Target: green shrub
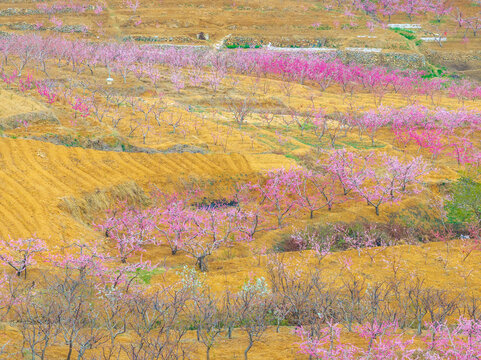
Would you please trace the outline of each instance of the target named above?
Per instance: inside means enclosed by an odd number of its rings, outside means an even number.
[[[409,40],[413,40],[417,38],[416,37],[415,35],[403,32],[399,32],[399,34]]]
[[[416,36],[414,31],[412,30],[397,28],[391,28],[391,29],[400,35],[409,40],[413,40],[416,39]]]
[[[463,177],[453,185],[450,198],[446,203],[445,208],[447,215],[448,221],[453,224],[460,225],[468,223],[476,223],[481,224],[481,184],[468,177]]]
[[[429,79],[437,77],[444,77],[448,76],[446,72],[446,68],[445,67],[437,68],[431,67],[426,70],[426,74],[422,76],[422,78],[427,79]]]
[[[135,272],[137,277],[145,284],[150,284],[151,278],[155,275],[162,273],[163,270],[158,268],[155,268],[151,270],[140,269],[136,269],[136,271]]]
[[[225,47],[229,49],[235,49],[239,48],[243,49],[256,48],[256,49],[261,48],[261,45],[257,44],[256,45],[252,45],[248,43],[238,44],[240,43],[235,43],[233,44],[226,44]]]

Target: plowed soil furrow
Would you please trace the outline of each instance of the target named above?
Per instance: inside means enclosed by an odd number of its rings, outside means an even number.
[[[122,167],[120,162],[114,159],[118,159],[115,153],[111,153],[92,151],[89,155],[89,160],[87,163],[84,158],[85,150],[80,148],[75,148],[75,161],[71,156],[71,160],[79,171],[89,174],[101,182],[98,186],[103,186],[105,183],[105,178],[112,179],[119,179],[119,183],[126,177],[125,172],[121,170]]]
[[[38,181],[38,190],[40,191],[51,192],[53,196],[56,191],[67,192],[69,191],[69,186],[58,178],[54,170],[58,169],[58,164],[54,167],[51,161],[47,156],[45,151],[49,147],[38,147],[36,151],[34,145],[36,142],[29,140],[15,142],[12,146],[17,148],[14,154],[21,158],[23,161],[22,167],[29,171],[30,176],[34,176]],[[18,160],[20,164],[20,159]]]
[[[183,165],[187,174],[191,171],[194,174],[200,174],[204,173],[210,176],[215,173],[219,173],[223,170],[219,168],[216,169],[216,165],[209,161],[208,164],[204,163],[204,165],[199,164],[200,157],[195,154],[185,154],[184,157],[185,161]],[[174,157],[176,163],[181,163],[182,161],[179,154],[175,154],[175,159]]]
[[[55,168],[56,174],[64,179],[73,178],[77,183],[77,188],[82,188],[95,187],[102,186],[102,182],[99,179],[97,167],[91,166],[88,170],[74,164],[70,158],[65,156],[54,148],[49,148],[47,155],[50,160],[54,163],[59,164]],[[93,156],[88,158],[92,159],[91,160],[92,163],[94,159]]]
[[[189,159],[188,155],[191,155],[186,153],[182,155],[182,161],[179,161],[178,154],[168,154],[164,156],[162,156],[162,162],[164,162],[166,167],[169,168],[176,169],[178,175],[183,174],[181,175],[189,174],[189,173],[191,169],[189,165],[186,163],[190,160]],[[153,159],[158,159],[159,157],[157,156]]]
[[[151,183],[176,185],[182,179],[192,177],[230,181],[239,174],[251,174],[264,168],[262,156],[248,159],[240,154],[227,155],[211,154],[205,155],[188,153],[168,154],[117,153],[78,148],[74,148],[31,140],[0,138],[0,150],[1,158],[0,181],[2,188],[0,195],[0,235],[16,237],[29,236],[35,233],[53,243],[65,235],[69,238],[84,238],[94,235],[89,229],[79,223],[68,213],[59,207],[62,197],[78,197],[102,188],[107,188],[132,180],[147,190]],[[270,168],[272,163],[271,155],[265,158],[266,168]],[[278,162],[289,161],[280,155]],[[251,165],[250,161],[256,161],[255,167]]]
[[[163,157],[161,161],[158,157],[151,156],[146,158],[145,164],[148,168],[152,169],[157,173],[161,170],[165,175],[167,177],[170,175],[174,175],[178,172],[172,168],[174,167],[175,169],[175,162],[171,160],[169,160],[167,156]],[[153,182],[155,182],[155,179],[152,179]]]
[[[4,237],[12,236],[19,232],[25,232],[29,229],[34,229],[39,225],[35,218],[42,214],[32,212],[32,199],[28,195],[28,191],[14,182],[13,180],[0,174],[0,181],[5,191],[2,191],[0,198],[0,234]]]
[[[147,166],[143,164],[142,158],[146,154],[134,154],[116,153],[114,157],[111,158],[115,161],[120,160],[124,165],[128,171],[125,174],[131,178],[141,176],[146,174],[150,176],[155,175],[155,171]]]
[[[202,168],[206,168],[211,167],[212,171],[221,172],[225,171],[225,163],[221,163],[220,166],[219,166],[211,161],[209,163],[205,157],[197,156],[196,155],[195,163]]]

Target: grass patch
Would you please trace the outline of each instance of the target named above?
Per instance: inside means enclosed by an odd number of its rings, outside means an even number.
[[[433,66],[426,69],[425,70],[426,73],[421,78],[428,79],[439,77],[445,77],[449,76],[446,71],[446,68],[444,67],[438,68]]]
[[[303,143],[305,145],[312,146],[310,147],[315,147],[318,145],[314,144],[313,144],[307,141],[306,139],[298,137],[292,137],[297,141]]]
[[[332,28],[328,25],[321,24],[318,24],[310,26],[311,29],[320,30],[331,30]]]
[[[301,161],[300,160],[300,158],[299,157],[292,154],[284,154],[285,157],[289,159],[291,159],[297,162]]]
[[[246,49],[254,48],[256,49],[261,48],[261,44],[253,45],[246,43],[242,44],[236,43],[232,43],[234,44],[226,44],[225,47],[229,49],[239,49],[237,48]]]
[[[392,28],[393,32],[394,31],[405,38],[409,40],[415,40],[416,38],[415,32],[411,30],[408,29]]]
[[[350,146],[356,149],[362,149],[366,150],[367,149],[371,149],[382,148],[386,146],[385,144],[376,144],[376,143],[373,145],[355,141],[346,141],[342,143],[349,146]]]
[[[429,21],[429,23],[433,24],[437,24],[444,23],[446,22],[445,18],[441,18],[439,19],[434,19]]]
[[[163,269],[155,268],[151,270],[137,269],[135,272],[135,273],[140,280],[145,284],[150,284],[151,280],[153,276],[161,273],[164,271]]]
[[[391,28],[390,29],[396,32],[400,31],[413,34],[416,32],[413,30],[406,29],[398,27],[393,27]]]

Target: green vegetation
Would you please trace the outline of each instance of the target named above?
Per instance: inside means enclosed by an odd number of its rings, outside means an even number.
[[[394,31],[405,38],[409,40],[415,40],[416,38],[415,32],[413,30],[397,28],[392,28],[393,32]]]
[[[313,147],[317,147],[318,145],[308,141],[304,138],[298,137],[299,136],[294,136],[293,138],[301,143],[304,143],[302,144],[307,145]]]
[[[437,24],[444,23],[447,21],[445,19],[441,17],[441,18],[434,19],[429,21],[429,23],[433,24]]]
[[[284,154],[285,157],[289,159],[293,159],[294,161],[299,162],[300,160],[298,156],[291,154]]]
[[[159,274],[163,272],[163,269],[155,268],[151,270],[140,269],[136,269],[135,273],[138,278],[145,284],[150,284],[150,282],[153,276]]]
[[[379,144],[371,145],[371,144],[354,141],[346,141],[342,143],[349,146],[350,146],[356,149],[371,149],[382,148],[386,146],[385,144]]]
[[[456,225],[460,225],[470,223],[474,223],[481,224],[481,183],[478,182],[469,177],[464,176],[453,185],[450,199],[445,203],[445,208],[449,222]]]
[[[328,25],[320,24],[316,24],[318,25],[312,25],[310,28],[317,30],[331,30],[331,27]]]
[[[445,66],[440,68],[434,66],[430,66],[423,71],[425,71],[425,75],[421,76],[423,77],[421,78],[428,79],[439,77],[449,77],[451,76],[447,74]]]
[[[225,47],[229,49],[233,49],[242,48],[242,49],[257,48],[255,49],[261,48],[262,45],[259,44],[255,45],[250,44],[246,43],[242,44],[236,43],[232,43],[234,44],[226,44]]]

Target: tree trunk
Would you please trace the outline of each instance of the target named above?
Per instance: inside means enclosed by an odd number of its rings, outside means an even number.
[[[68,352],[66,360],[70,360],[71,359],[72,351],[72,341],[70,341],[69,344],[69,352]]]
[[[204,255],[197,258],[197,263],[198,267],[201,272],[206,272],[208,269],[206,256]]]
[[[418,316],[418,320],[417,335],[421,335],[422,333],[422,318],[419,314]]]
[[[253,342],[251,336],[249,336],[249,342],[248,346],[245,351],[244,354],[244,360],[248,360],[248,352],[251,348],[253,346]]]

